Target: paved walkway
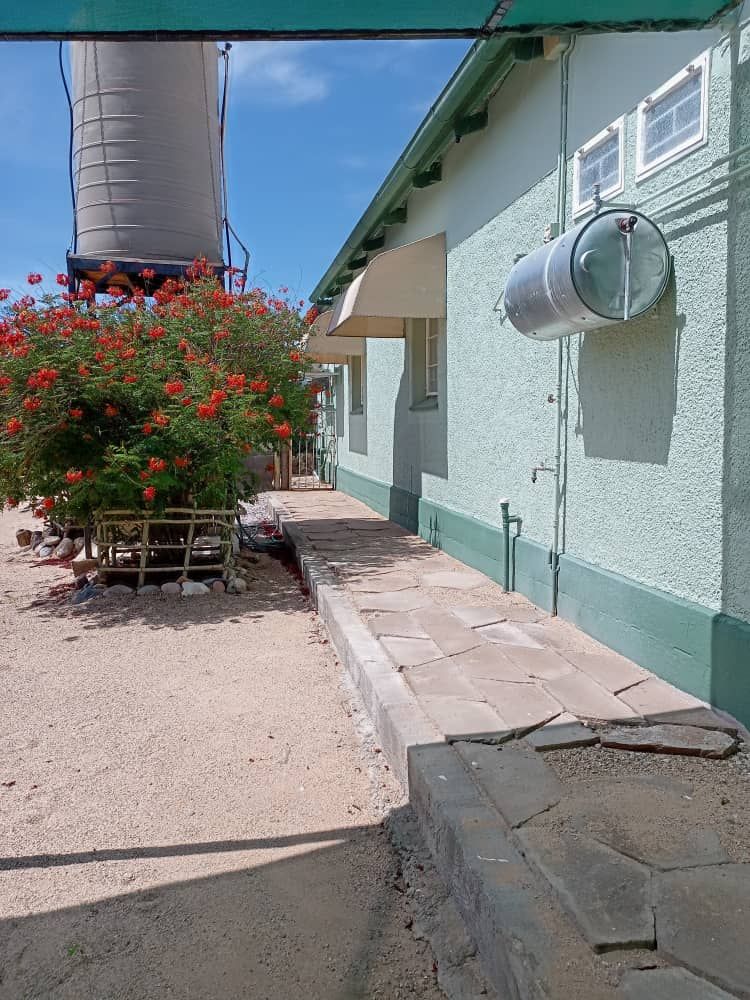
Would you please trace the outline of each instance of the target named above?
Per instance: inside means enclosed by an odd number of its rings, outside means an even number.
[[[340,493],[273,494],[272,502],[298,554],[337,649],[360,688],[387,753],[404,783],[408,775],[409,797],[441,871],[454,894],[498,996],[540,1000],[750,1000],[750,954],[745,916],[750,890],[750,756],[736,723],[530,604]]]
[[[536,731],[535,741],[546,746],[562,735],[586,737],[582,724],[590,720],[613,722],[683,722],[721,729],[725,723],[702,702],[611,651],[565,621],[552,617],[516,593],[507,594],[496,584],[342,493],[309,491],[273,495],[287,508],[312,549],[324,558],[345,587],[362,616],[441,733],[449,740],[486,738],[498,741]]]

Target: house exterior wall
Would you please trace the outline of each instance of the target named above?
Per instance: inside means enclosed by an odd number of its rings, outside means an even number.
[[[750,588],[747,569],[750,558],[750,253],[750,198],[742,181],[655,217],[675,257],[674,279],[656,311],[629,323],[570,339],[565,349],[565,497],[559,610],[613,646],[703,697],[737,702],[730,666],[714,667],[718,655],[744,662],[741,698],[750,710]],[[387,248],[445,231],[447,242],[447,334],[442,345],[439,409],[425,412],[411,409],[408,341],[367,341],[365,414],[348,416],[339,450],[339,485],[497,577],[502,553],[499,500],[505,496],[523,520],[523,535],[514,548],[517,588],[549,607],[551,583],[548,561],[554,513],[553,477],[544,472],[531,482],[531,467],[554,461],[554,445],[557,344],[528,341],[503,318],[501,295],[515,256],[540,244],[546,224],[554,219],[559,117],[559,62],[538,61],[516,67],[490,104],[488,128],[463,140],[444,157],[442,183],[409,195],[408,223],[388,230]],[[569,153],[625,113],[625,192],[618,199],[637,203],[747,141],[750,97],[750,46],[746,30],[728,38],[714,31],[671,35],[610,35],[579,38],[571,59]],[[710,46],[708,144],[641,182],[635,183],[636,104]]]

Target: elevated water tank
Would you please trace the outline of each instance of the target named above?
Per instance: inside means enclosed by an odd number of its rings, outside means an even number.
[[[504,293],[505,312],[515,328],[526,336],[540,340],[551,340],[575,333],[603,327],[641,315],[658,302],[667,286],[672,261],[663,235],[653,222],[638,212],[629,210],[609,210],[602,212],[520,259],[510,273]]]
[[[198,42],[89,41],[72,43],[73,125],[73,157],[77,238],[76,261],[87,258],[155,264],[159,262],[189,262],[200,255],[217,264],[222,261],[222,210],[218,100],[218,51],[215,44]]]

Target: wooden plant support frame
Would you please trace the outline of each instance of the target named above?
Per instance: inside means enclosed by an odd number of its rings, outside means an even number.
[[[109,510],[100,513],[95,519],[98,571],[103,583],[111,575],[138,574],[138,587],[143,586],[148,574],[178,572],[187,576],[191,570],[226,572],[232,556],[232,539],[235,528],[235,511],[223,509],[166,508],[163,517],[155,517],[150,511]],[[219,536],[218,551],[220,561],[195,560],[194,539],[203,535]],[[184,541],[166,543],[149,541],[150,537],[158,536],[158,531],[152,530],[165,525],[184,527]],[[168,564],[151,562],[151,554],[168,550],[177,554],[177,560]],[[138,562],[125,566],[117,564],[118,555],[137,556]]]

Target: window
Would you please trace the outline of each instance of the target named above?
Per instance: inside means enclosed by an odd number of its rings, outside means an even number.
[[[438,397],[438,358],[439,324],[438,319],[430,319],[427,324],[425,358],[425,373],[426,397]]]
[[[411,394],[411,405],[413,409],[429,409],[437,407],[439,394],[440,348],[443,321],[436,319],[427,319],[417,318],[408,321],[408,335],[410,347]]]
[[[609,198],[622,192],[624,186],[623,173],[623,149],[624,119],[620,118],[595,136],[574,154],[574,179],[573,212],[574,216],[583,213],[592,207],[595,193],[595,186],[599,184],[599,193],[602,198]]]
[[[364,397],[363,386],[363,356],[351,356],[349,360],[351,413],[358,414],[363,412],[363,401]]]
[[[707,139],[707,103],[708,53],[705,53],[639,104],[638,112],[638,139],[637,178],[641,179],[649,176],[656,170],[704,144]]]

